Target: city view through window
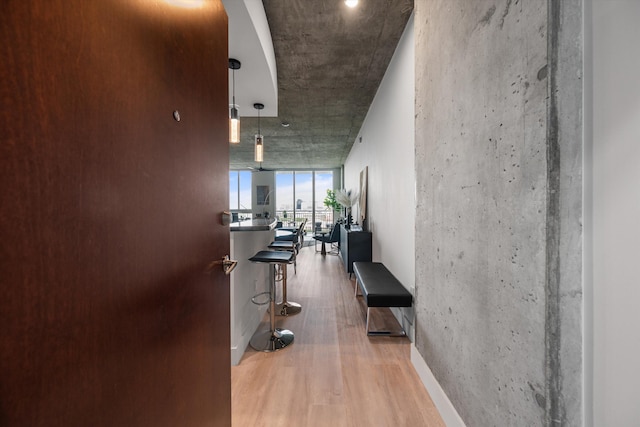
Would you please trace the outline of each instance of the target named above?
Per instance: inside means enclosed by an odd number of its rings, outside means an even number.
[[[330,228],[334,221],[334,213],[332,209],[325,206],[324,201],[328,190],[334,190],[333,171],[276,171],[275,176],[275,216],[286,226],[291,227],[299,225],[303,220],[307,218],[306,231]],[[230,208],[236,217],[250,217],[252,208],[252,190],[251,171],[245,171],[231,170],[230,175]]]
[[[297,226],[305,219],[307,219],[306,230],[310,231],[330,227],[333,222],[333,210],[324,206],[324,199],[328,190],[333,190],[333,171],[284,171],[276,173],[276,217],[288,226]]]

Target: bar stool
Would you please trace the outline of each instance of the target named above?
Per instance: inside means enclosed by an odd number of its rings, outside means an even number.
[[[285,271],[283,275],[282,286],[282,301],[275,306],[277,315],[284,316],[294,315],[300,313],[302,308],[300,304],[287,300],[286,265],[285,267]],[[279,241],[274,241],[269,244],[268,248],[277,251],[286,251],[292,254],[292,259],[294,266],[294,272],[295,270],[297,250],[295,242]],[[277,265],[276,268],[282,269],[282,265]]]
[[[298,242],[295,240],[273,240],[268,246],[269,249],[274,250],[280,250],[293,252],[294,254],[293,262],[294,266],[294,274],[297,274],[297,266],[296,257],[299,249],[298,246]]]
[[[253,257],[249,258],[249,262],[270,263],[271,275],[269,294],[270,329],[255,332],[249,343],[255,350],[266,352],[271,352],[280,350],[291,344],[294,339],[294,334],[289,330],[275,327],[275,315],[276,311],[275,302],[275,283],[277,279],[277,272],[276,268],[279,267],[282,275],[283,287],[286,282],[287,264],[292,263],[293,255],[291,252],[283,251],[259,251]]]

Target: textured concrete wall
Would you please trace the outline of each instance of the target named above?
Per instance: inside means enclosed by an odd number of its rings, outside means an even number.
[[[583,96],[583,0],[549,1],[548,17],[549,21],[548,59],[549,77],[547,126],[548,180],[549,184],[547,214],[547,314],[546,318],[547,376],[547,412],[546,423],[552,425],[581,425],[584,418],[583,387],[583,266],[582,261],[583,253],[582,198],[583,184]]]
[[[548,425],[564,418],[563,386],[580,391],[580,304],[571,304],[566,314],[562,309],[564,290],[574,286],[561,286],[568,271],[580,270],[579,225],[580,185],[579,150],[560,150],[560,142],[581,145],[579,134],[564,131],[564,115],[572,102],[557,106],[566,95],[551,92],[550,80],[563,81],[562,55],[579,52],[558,43],[565,37],[556,31],[566,17],[556,4],[549,7],[546,0],[462,1],[416,0],[416,152],[417,176],[416,271],[416,346],[466,424],[479,426]],[[578,162],[576,183],[566,185],[561,166],[574,165]],[[567,361],[577,353],[578,373],[562,370]],[[577,333],[577,338],[565,349],[561,334]],[[570,396],[573,410],[577,408],[579,425],[580,399]],[[579,81],[571,81],[576,98],[580,100]],[[567,114],[567,119],[574,128],[576,117]],[[556,108],[554,121],[549,120],[551,107]],[[580,295],[573,293],[569,297],[580,302]],[[559,191],[569,199],[559,200]],[[568,223],[567,237],[561,234]]]

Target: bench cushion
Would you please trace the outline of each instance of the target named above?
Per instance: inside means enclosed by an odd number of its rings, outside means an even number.
[[[368,307],[410,307],[412,304],[412,295],[381,262],[353,262],[353,269],[363,294],[366,300]]]

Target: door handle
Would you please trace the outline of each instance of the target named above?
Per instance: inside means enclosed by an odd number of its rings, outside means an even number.
[[[221,219],[222,225],[226,226],[230,224],[231,223],[232,217],[231,213],[228,211],[223,211],[221,215]]]
[[[206,271],[209,273],[213,271],[216,266],[221,265],[225,275],[229,275],[233,271],[237,265],[238,261],[229,259],[229,255],[225,255],[221,260],[216,260],[211,262],[207,267]]]

